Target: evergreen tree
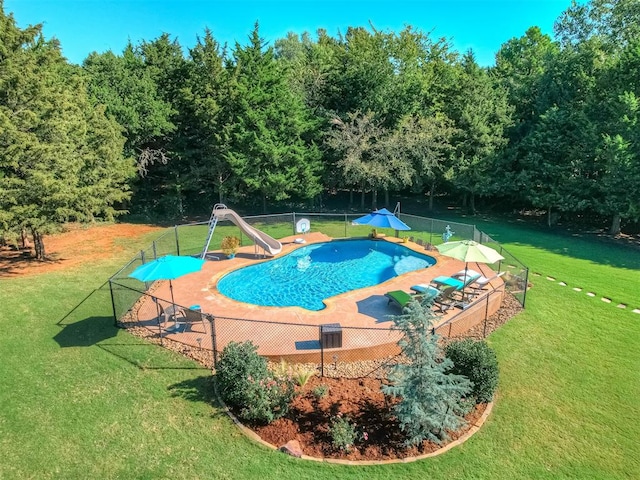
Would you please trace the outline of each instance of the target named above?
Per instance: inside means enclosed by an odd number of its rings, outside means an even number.
[[[464,193],[465,199],[469,196],[471,213],[475,213],[475,198],[476,194],[485,195],[493,193],[494,185],[492,180],[493,170],[493,163],[507,142],[505,130],[511,123],[512,110],[507,101],[506,92],[490,74],[487,70],[478,66],[472,52],[468,52],[463,58],[458,70],[459,80],[450,86],[451,99],[446,111],[448,115],[455,123],[457,130],[452,143],[456,146],[455,160],[452,164],[450,175],[454,185]]]
[[[87,96],[86,87],[80,75],[64,61],[57,42],[43,39],[40,25],[22,30],[16,26],[12,16],[6,16],[0,7],[0,203],[2,231],[15,233],[27,230],[32,233],[37,258],[41,259],[45,257],[44,235],[56,231],[62,223],[69,221],[90,221],[99,216],[111,219],[120,212],[114,206],[129,196],[127,182],[134,172],[132,163],[122,156],[123,139],[117,124],[105,117],[102,109],[94,107]]]
[[[398,344],[409,362],[394,367],[389,376],[390,385],[382,385],[383,393],[400,397],[400,402],[393,408],[402,429],[406,433],[406,445],[417,445],[426,439],[438,443],[447,438],[446,430],[456,430],[464,424],[463,416],[470,406],[464,399],[471,391],[471,383],[466,377],[449,373],[454,363],[445,357],[438,343],[439,336],[432,332],[432,323],[434,316],[429,306],[413,300],[408,306],[403,315],[394,317],[395,328],[403,332],[403,337]]]
[[[175,113],[170,104],[163,99],[156,82],[152,75],[152,69],[145,66],[143,59],[130,42],[125,48],[122,55],[118,56],[110,51],[102,54],[92,53],[84,60],[83,67],[87,74],[90,96],[98,103],[105,105],[107,114],[116,119],[123,129],[126,137],[125,154],[137,159],[140,173],[144,176],[148,175],[150,167],[155,164],[164,164],[168,162],[166,136],[176,129],[170,118]]]
[[[321,171],[320,152],[314,141],[316,127],[301,97],[292,91],[287,76],[275,59],[272,46],[265,48],[256,23],[247,47],[236,44],[233,53],[233,63],[229,65],[232,98],[229,131],[230,146],[227,157],[232,170],[248,193],[259,194],[262,199],[263,210],[266,211],[268,198],[277,201],[286,199],[293,195],[310,199],[321,191],[320,178]]]
[[[237,184],[227,157],[229,146],[228,134],[230,127],[230,97],[234,97],[230,92],[231,85],[228,78],[228,73],[225,69],[225,52],[214,38],[211,31],[207,29],[190,53],[185,84],[180,93],[181,103],[181,118],[177,137],[182,143],[176,147],[182,153],[189,168],[186,173],[191,189],[202,191],[209,191],[212,184],[217,192],[219,202],[225,202],[228,193],[233,191],[233,185]]]

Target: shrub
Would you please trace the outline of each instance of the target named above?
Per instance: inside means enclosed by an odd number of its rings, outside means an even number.
[[[354,444],[357,437],[356,426],[350,422],[349,418],[339,414],[335,417],[334,417],[329,428],[329,434],[331,438],[332,445],[337,449],[348,452]]]
[[[475,341],[471,339],[465,339],[465,340],[453,342],[446,346],[445,351],[447,357],[453,362],[453,366],[450,371],[455,374],[466,376],[473,383],[472,394],[475,398],[477,403],[491,402],[498,383],[499,372],[497,358],[495,353],[485,341]]]
[[[291,377],[292,373],[292,369],[290,365],[282,358],[278,364],[272,364],[271,369],[276,378],[283,379]]]
[[[318,400],[327,396],[329,389],[327,385],[323,384],[322,384],[315,387],[312,392],[314,396]]]
[[[251,341],[242,343],[231,342],[223,350],[216,369],[216,379],[223,400],[232,406],[238,408],[240,418],[258,423],[268,423],[286,414],[294,393],[294,387],[293,382],[287,379],[276,379],[269,372],[266,360],[257,354],[257,348]]]
[[[289,365],[283,358],[279,363],[272,366],[271,369],[277,379],[286,379],[293,380],[298,386],[303,387],[314,374],[317,371],[313,368],[308,367],[304,365],[297,365],[295,366]]]

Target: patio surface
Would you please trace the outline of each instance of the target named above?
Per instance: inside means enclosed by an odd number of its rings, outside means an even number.
[[[200,305],[202,312],[215,316],[216,344],[219,351],[229,342],[252,340],[260,354],[275,359],[284,358],[290,361],[317,361],[320,349],[319,340],[319,325],[339,322],[342,328],[342,348],[328,350],[331,355],[338,349],[341,360],[371,359],[393,355],[397,350],[398,332],[389,330],[393,322],[389,316],[400,314],[398,307],[388,303],[385,293],[394,290],[410,291],[412,285],[428,282],[439,275],[449,276],[465,267],[464,263],[441,255],[436,251],[425,251],[424,247],[408,241],[404,246],[436,258],[436,265],[405,274],[374,286],[347,292],[325,300],[326,308],[320,311],[310,311],[300,307],[264,307],[238,302],[219,293],[216,287],[218,280],[225,274],[240,267],[269,260],[256,255],[254,246],[241,247],[234,259],[227,259],[219,252],[209,252],[225,260],[207,260],[201,271],[173,280],[173,291],[176,304],[186,307]],[[437,320],[435,329],[456,315],[456,331],[469,329],[499,309],[503,296],[502,279],[496,278],[488,290],[499,289],[499,294],[483,295],[464,311],[459,308],[451,308]],[[212,349],[212,337],[208,327],[198,324],[186,333],[162,333],[165,337],[190,345]],[[152,329],[157,329],[155,305],[148,299],[138,307],[138,320]],[[155,283],[152,294],[161,300],[170,301],[169,283],[164,281]],[[281,239],[282,251],[278,256],[285,255],[304,245],[295,243],[296,235]],[[331,241],[329,237],[317,231],[303,236],[307,244]],[[467,266],[490,277],[495,275],[488,265],[474,263]],[[401,243],[401,239],[386,237],[379,240]]]

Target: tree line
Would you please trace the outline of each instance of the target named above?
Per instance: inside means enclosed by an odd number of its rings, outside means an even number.
[[[0,227],[5,238],[30,233],[45,254],[39,238],[62,222],[115,216],[129,210],[175,216],[194,209],[204,210],[216,201],[261,205],[265,211],[277,201],[314,201],[322,192],[344,190],[360,196],[360,207],[388,204],[392,191],[428,195],[431,203],[437,194],[454,194],[473,213],[478,199],[546,211],[550,225],[558,214],[607,216],[613,233],[619,233],[623,220],[638,220],[640,213],[640,130],[638,125],[640,85],[640,3],[636,0],[592,0],[585,4],[573,3],[557,20],[553,39],[534,26],[501,46],[493,67],[480,67],[471,51],[460,54],[447,41],[408,26],[398,33],[354,26],[334,36],[321,29],[313,35],[292,33],[270,44],[261,38],[257,22],[245,44],[221,45],[209,29],[187,50],[168,34],[127,47],[121,52],[91,53],[80,66],[67,63],[56,39],[45,40],[38,25],[21,30],[0,2]]]

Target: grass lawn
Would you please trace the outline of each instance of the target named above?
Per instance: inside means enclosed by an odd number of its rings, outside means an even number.
[[[127,254],[67,271],[0,280],[0,302],[2,306],[0,346],[0,478],[118,478],[313,479],[324,478],[359,479],[443,479],[586,478],[609,479],[640,478],[640,316],[630,311],[640,307],[640,253],[635,250],[574,237],[560,237],[519,226],[486,222],[478,226],[503,244],[510,252],[543,276],[530,278],[534,285],[528,296],[527,310],[489,337],[500,361],[501,379],[496,406],[486,425],[469,442],[439,457],[409,464],[369,467],[346,467],[295,460],[252,443],[239,432],[211,399],[210,373],[192,362],[114,328],[108,291],[99,287],[137,250],[148,247],[150,236],[127,245]],[[577,285],[613,299],[612,305],[570,289]],[[275,236],[290,235],[290,227],[274,226],[264,230]],[[193,231],[193,248],[197,251],[207,230],[203,234]],[[616,302],[627,302],[632,308],[618,309]]]

